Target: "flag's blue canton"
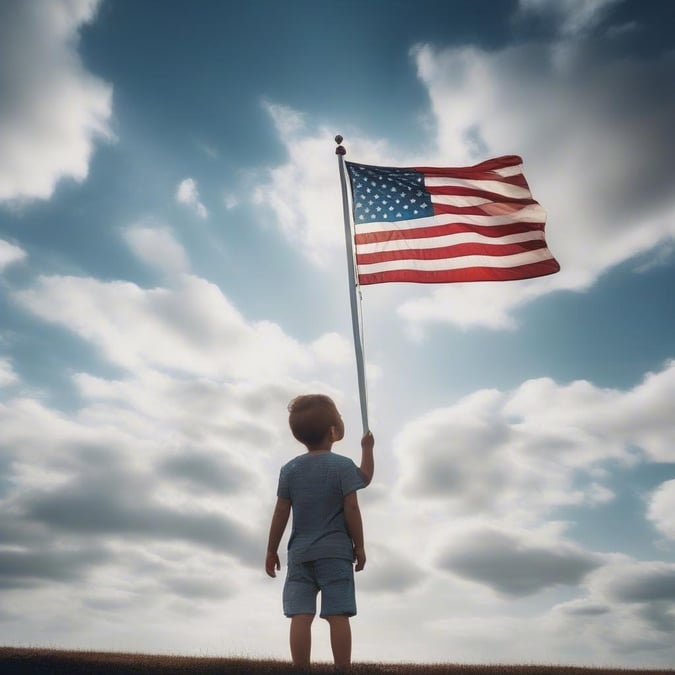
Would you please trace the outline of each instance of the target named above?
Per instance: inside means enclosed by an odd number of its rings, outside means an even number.
[[[397,168],[362,165],[346,162],[352,186],[353,210],[355,224],[373,221],[397,221],[432,216],[434,212],[430,197],[424,186],[424,176],[421,172],[408,168]]]

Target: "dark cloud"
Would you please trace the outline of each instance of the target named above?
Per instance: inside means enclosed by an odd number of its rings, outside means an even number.
[[[61,461],[68,467],[80,470],[84,467],[90,470],[107,470],[115,467],[120,466],[120,453],[118,449],[103,442],[98,443],[78,443],[74,442],[69,444],[68,453]]]
[[[566,614],[577,616],[597,616],[609,613],[612,610],[608,606],[596,603],[569,603],[562,607],[562,611]]]
[[[192,450],[166,459],[160,465],[160,472],[164,475],[186,485],[192,490],[201,491],[206,490],[221,494],[230,494],[241,490],[253,480],[253,476],[248,472],[228,462],[221,456],[216,456],[202,452]]]
[[[174,381],[171,385],[170,394],[186,419],[191,438],[199,438],[205,430],[215,432],[225,445],[242,443],[266,449],[274,440],[273,431],[261,421],[271,416],[277,417],[280,410],[284,412],[287,403],[293,395],[292,385],[269,382],[242,385],[213,381],[205,379]]]
[[[224,585],[219,581],[209,578],[196,578],[176,576],[167,578],[163,581],[163,585],[171,592],[184,598],[194,600],[221,600],[234,594],[234,589]]]
[[[116,612],[122,610],[128,610],[137,606],[142,602],[147,603],[147,598],[143,596],[140,600],[138,596],[130,597],[123,595],[117,594],[116,597],[108,598],[91,598],[85,597],[82,601],[82,605],[87,608],[97,611],[106,612]]]
[[[368,562],[366,567],[367,573],[359,581],[359,589],[366,592],[379,593],[401,593],[418,584],[424,579],[424,572],[410,560],[389,548],[380,545],[368,546]]]
[[[672,611],[673,605],[672,601],[663,600],[661,601],[653,601],[638,610],[638,614],[655,630],[672,635],[675,634],[675,615]]]
[[[368,568],[368,574],[358,582],[360,591],[375,593],[401,593],[418,584],[421,580],[419,572],[414,566],[403,563],[395,563],[387,567],[373,569],[372,563]]]
[[[653,563],[646,562],[635,566],[629,569],[618,572],[604,584],[604,594],[615,601],[626,603],[648,603],[656,601],[664,601],[675,602],[675,564],[661,562]]]
[[[8,550],[0,550],[0,586],[6,588],[23,588],[33,586],[45,581],[71,581],[80,579],[94,566],[106,560],[110,555],[103,548],[90,546],[64,550],[44,549],[35,549],[30,551]]]
[[[439,558],[438,563],[441,568],[473,581],[484,584],[499,592],[514,596],[526,596],[555,585],[574,585],[579,583],[586,574],[599,566],[601,562],[593,556],[569,545],[547,543],[540,545],[524,541],[515,536],[494,530],[482,530],[455,539]]]
[[[410,484],[409,491],[413,494],[417,494],[429,497],[436,496],[450,496],[455,494],[466,485],[466,477],[463,472],[462,467],[459,463],[454,463],[447,457],[455,454],[448,451],[445,457],[442,452],[438,454],[430,454],[420,461],[418,471],[415,482]]]
[[[23,498],[23,514],[26,519],[43,524],[60,531],[77,535],[137,537],[145,541],[160,540],[174,540],[186,542],[231,555],[247,564],[256,565],[262,553],[258,538],[237,521],[226,514],[208,511],[186,510],[156,502],[150,497],[154,484],[128,472],[118,470],[109,472],[102,476],[86,475],[48,492],[33,492]]]
[[[505,489],[511,485],[515,477],[507,474],[509,469],[501,452],[513,436],[513,430],[500,418],[501,412],[499,406],[503,397],[498,392],[484,391],[461,401],[456,407],[437,410],[409,424],[399,438],[397,453],[409,467],[402,481],[403,492],[412,496],[426,498],[444,498],[452,501],[457,507],[473,512],[492,509]],[[424,453],[419,452],[418,447],[424,447]]]

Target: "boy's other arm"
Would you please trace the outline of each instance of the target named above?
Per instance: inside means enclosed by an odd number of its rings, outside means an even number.
[[[291,508],[291,500],[280,497],[278,497],[272,518],[269,535],[265,566],[266,573],[271,577],[277,576],[275,570],[280,570],[281,566],[277,551],[288,521]]]
[[[349,534],[353,542],[354,556],[356,563],[355,571],[360,571],[364,568],[366,561],[362,521],[357,495],[355,490],[344,497],[343,506],[345,520]]]
[[[362,450],[360,470],[365,480],[367,485],[371,483],[374,473],[374,457],[373,453],[374,445],[374,435],[369,431],[361,438],[361,446]]]

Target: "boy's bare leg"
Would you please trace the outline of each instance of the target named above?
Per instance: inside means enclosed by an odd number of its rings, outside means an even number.
[[[335,666],[347,668],[351,663],[351,633],[349,617],[344,615],[327,616],[326,618],[330,626],[330,637]]]
[[[309,614],[298,614],[291,617],[290,638],[290,645],[292,660],[295,667],[306,667],[310,665],[311,642],[311,625],[315,615]]]

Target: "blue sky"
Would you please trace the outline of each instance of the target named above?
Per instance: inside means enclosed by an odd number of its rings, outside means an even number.
[[[521,154],[533,194],[548,211],[547,242],[563,268],[554,276],[519,282],[437,286],[386,284],[362,288],[371,426],[376,437],[377,478],[361,496],[369,560],[358,581],[359,616],[354,621],[354,659],[364,661],[541,662],[663,667],[675,665],[675,372],[673,130],[675,107],[672,3],[611,0],[288,2],[2,0],[0,9],[0,623],[4,644],[287,658],[287,625],[280,608],[281,581],[265,578],[262,566],[279,465],[302,450],[287,433],[286,404],[297,393],[320,391],[334,396],[347,423],[346,439],[334,449],[358,461],[360,426],[334,134],[344,135],[349,159],[371,164],[462,166],[503,154]],[[327,634],[317,625],[314,657],[330,660]]]

